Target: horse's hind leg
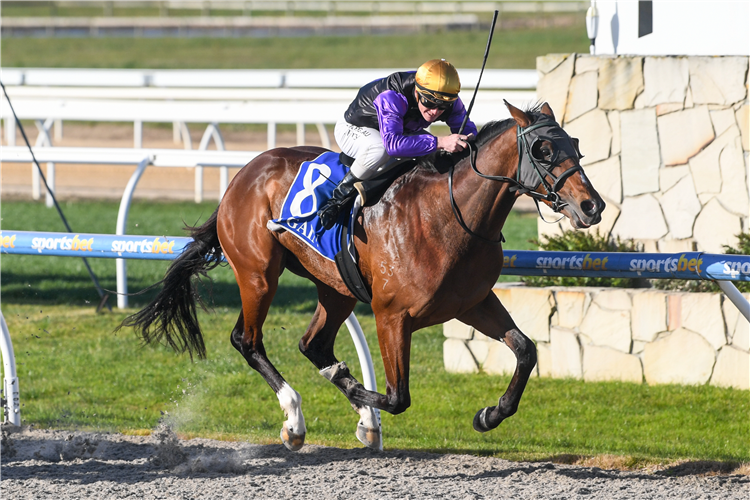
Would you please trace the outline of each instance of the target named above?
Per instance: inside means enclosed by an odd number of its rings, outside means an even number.
[[[319,300],[316,310],[309,326],[299,345],[300,351],[320,370],[322,375],[328,379],[348,397],[348,388],[354,385],[361,385],[351,374],[345,364],[339,362],[334,353],[334,344],[338,330],[353,310],[356,303],[355,299],[341,295],[333,289],[313,279],[317,285]],[[361,416],[355,435],[367,448],[382,449],[382,437],[380,423],[376,413],[372,407],[350,401],[354,410]]]
[[[499,400],[498,405],[484,408],[475,415],[473,423],[475,430],[482,432],[486,432],[497,427],[502,421],[516,413],[521,398],[532,370],[537,362],[536,345],[519,330],[510,316],[495,294],[490,292],[484,300],[473,308],[457,318],[461,321],[470,325],[493,339],[502,341],[512,350],[517,360],[517,366],[507,390]]]
[[[268,358],[263,343],[262,327],[278,286],[278,278],[283,269],[283,248],[274,241],[263,241],[256,246],[255,251],[266,258],[262,259],[231,250],[228,245],[224,247],[225,254],[233,269],[240,289],[242,304],[242,311],[231,334],[231,343],[242,355],[250,366],[261,374],[264,379],[277,395],[280,405],[288,419],[284,423],[281,430],[281,438],[285,446],[292,451],[300,449],[304,443],[306,432],[304,417],[301,410],[301,397],[284,379]]]

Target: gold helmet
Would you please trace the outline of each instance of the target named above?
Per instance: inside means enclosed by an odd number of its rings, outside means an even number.
[[[433,59],[425,63],[419,67],[416,73],[416,85],[417,91],[423,100],[436,105],[449,105],[457,99],[461,87],[458,74],[454,66],[449,62],[444,59]]]

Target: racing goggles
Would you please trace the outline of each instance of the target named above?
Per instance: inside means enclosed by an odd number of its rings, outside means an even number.
[[[435,91],[430,90],[417,84],[417,93],[419,97],[419,101],[428,109],[438,109],[445,110],[450,108],[458,97],[456,94],[452,94]]]
[[[424,107],[428,109],[432,109],[447,110],[452,106],[453,102],[436,101],[432,100],[420,93],[419,96],[420,101]]]

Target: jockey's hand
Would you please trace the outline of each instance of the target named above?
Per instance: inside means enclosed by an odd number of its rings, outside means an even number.
[[[461,134],[453,134],[448,136],[442,137],[438,137],[438,142],[437,146],[439,150],[444,150],[450,153],[453,153],[463,151],[467,146],[467,142],[471,134],[469,136]]]

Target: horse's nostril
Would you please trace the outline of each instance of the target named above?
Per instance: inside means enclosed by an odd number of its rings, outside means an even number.
[[[591,216],[596,215],[598,206],[595,201],[589,199],[585,200],[581,204],[581,209],[586,216]]]

